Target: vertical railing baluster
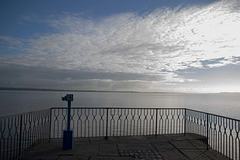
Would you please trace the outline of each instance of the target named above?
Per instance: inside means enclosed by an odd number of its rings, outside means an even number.
[[[106,134],[105,139],[109,138],[108,137],[108,109],[107,107],[106,120]]]
[[[156,113],[154,114],[156,114],[155,119],[155,124],[156,122],[155,129],[155,136],[157,136],[157,132],[158,128],[157,130],[158,122],[158,109],[156,109]]]
[[[86,128],[85,133],[86,137],[89,137],[90,133],[89,135],[90,129],[90,128],[89,124],[90,126],[89,122],[90,124],[89,120],[89,116],[90,112],[89,109],[86,109],[85,112],[86,119],[85,120],[85,125],[87,129]]]
[[[49,117],[50,115],[49,120],[49,142],[51,138],[51,135],[52,131],[51,133],[52,125],[51,126],[52,119],[52,108],[51,107],[49,111],[50,113],[50,114]]]
[[[219,119],[217,119],[219,131],[218,132],[218,140],[217,144],[218,148],[217,147],[218,154],[220,151],[220,140],[221,128],[221,124],[220,117],[217,118]]]
[[[104,117],[103,119],[104,115],[104,111],[105,113],[104,109],[100,109],[99,111],[100,117],[99,125],[100,125],[99,129],[99,133],[102,133],[99,135],[104,136]],[[102,128],[101,126],[102,123]]]
[[[185,107],[184,112],[185,112],[184,115],[184,137],[186,135],[187,127],[187,109]]]
[[[117,109],[117,119],[118,117],[117,122],[117,129],[119,133],[118,134],[120,137],[121,135],[121,131],[122,133],[121,126],[121,115],[119,111],[121,109]]]
[[[27,146],[27,150],[28,152],[31,146],[31,131],[32,117],[32,113],[33,112],[29,113],[29,117],[28,122],[29,125],[28,130],[28,135]],[[41,135],[41,132],[40,133]]]
[[[17,154],[17,148],[16,147],[18,146],[15,146],[19,144],[17,143],[16,142],[18,138],[18,134],[16,133],[18,133],[17,124],[20,122],[17,122],[16,118],[17,120],[18,116],[15,116],[14,119],[15,119],[14,123],[15,127],[14,140],[14,146],[13,150],[14,152],[13,157],[16,158]],[[0,159],[1,157],[1,147],[0,148]],[[1,142],[0,144],[1,145]]]
[[[4,149],[4,134],[3,123],[1,123],[5,120],[4,119],[0,119],[0,131],[1,135],[0,142],[0,160],[2,158],[3,160],[4,155],[4,151],[3,153]]]
[[[238,121],[238,129],[237,133],[238,137],[237,135],[238,143],[238,159],[240,159],[240,138],[239,134],[240,128],[240,121]]]
[[[209,148],[209,114],[207,112],[207,151]]]
[[[124,117],[123,115],[124,118],[123,123],[123,130],[122,134],[123,136],[126,135],[127,131],[126,125],[127,126],[126,124],[127,120],[127,116],[126,109],[123,109],[124,112],[123,113]]]
[[[137,135],[135,134],[136,132],[135,119],[136,113],[136,109],[134,109],[134,114],[132,118],[133,118],[133,135]]]
[[[75,118],[74,120],[75,114],[75,109],[73,108],[71,109],[70,120],[69,124],[72,124],[69,126],[69,130],[71,125],[73,132],[75,129]]]
[[[166,114],[167,112],[166,116],[167,114],[167,119],[166,117],[167,121],[167,127],[166,134],[170,134],[170,130],[171,132],[170,127],[170,121],[169,116],[170,118],[170,113],[171,109],[167,109],[166,112],[167,110]]]
[[[210,129],[209,136],[210,143],[208,144],[212,147],[210,148],[213,148],[213,127],[212,129],[213,121],[213,116],[211,115],[209,115],[209,124],[210,122],[209,129]]]
[[[173,134],[172,125],[173,116],[172,118],[173,110],[173,109],[168,110],[171,112],[169,113],[168,113],[170,118],[169,121],[169,134]]]
[[[235,155],[235,159],[239,159],[240,157],[240,144],[239,135],[240,125],[239,121],[235,121],[235,129],[236,133],[235,144],[235,153],[236,151]]]
[[[9,149],[8,151],[9,145],[9,136],[10,134],[9,129],[9,125],[10,121],[9,123],[10,119],[11,118],[6,119],[8,120],[6,124],[7,124],[6,130],[7,128],[8,131],[8,135],[6,141],[7,139],[7,154],[6,155],[8,160],[9,158]]]
[[[6,155],[7,148],[6,147],[6,137],[7,139],[6,135],[7,129],[6,122],[7,124],[7,119],[3,119],[3,124],[1,124],[2,126],[1,125],[2,133],[2,140],[1,138],[3,145],[3,159],[5,159]]]
[[[132,135],[132,137],[135,133],[134,129],[135,131],[135,116],[134,118],[135,114],[135,109],[130,109],[129,113],[130,115],[130,120],[129,118],[130,124],[130,131],[129,135]]]
[[[231,128],[232,124],[232,120],[229,119],[229,132],[230,130],[229,137],[229,141],[228,139],[229,143],[229,147],[228,145],[229,150],[229,154],[228,152],[229,155],[229,158],[231,158],[231,144],[232,130],[232,126]]]
[[[111,109],[110,113],[110,117],[109,124],[110,122],[109,127],[109,132],[110,130],[109,136],[115,136],[115,127],[114,129],[115,123],[114,117],[115,115],[115,109]]]
[[[23,115],[21,115],[20,120],[20,132],[19,145],[19,158],[21,158],[21,154],[22,140],[22,121]]]
[[[164,122],[163,117],[163,109],[160,109],[160,112],[157,113],[160,113],[160,117],[159,120],[160,118],[159,123],[159,134],[162,135],[163,133],[163,123],[164,125],[163,120]]]
[[[228,148],[227,156],[230,158],[230,148],[231,150],[230,143],[230,137],[229,135],[227,139],[228,143],[227,149]],[[230,119],[228,119],[228,130],[230,130]]]
[[[228,151],[228,146],[227,133],[228,124],[228,120],[226,119],[225,133],[224,137],[225,141],[225,155],[227,158],[227,152],[228,154],[227,149]]]
[[[93,115],[92,124],[92,136],[93,138],[95,134],[95,138],[97,135],[97,124],[96,126],[97,122],[96,120],[97,110],[93,109],[92,110],[92,117]],[[95,131],[94,129],[95,127]]]
[[[142,122],[141,124],[142,120],[141,122],[142,110],[140,109],[138,109],[138,116],[137,125],[139,129],[138,128],[139,132],[138,135],[141,135],[142,131]]]
[[[217,150],[217,116],[214,116],[214,137],[215,135],[214,144],[214,150]]]
[[[147,118],[148,114],[148,110],[146,109],[144,110],[145,116],[145,120],[144,118],[146,126],[145,131],[145,135],[147,135],[148,131],[148,119]],[[146,111],[146,112],[145,113],[145,111]]]
[[[233,132],[233,121],[232,119],[231,128],[230,134],[231,138],[231,140],[232,144],[231,142],[232,146],[232,156],[231,156],[233,160],[234,156],[233,157],[234,153],[233,150],[234,152],[234,144],[232,130]]]

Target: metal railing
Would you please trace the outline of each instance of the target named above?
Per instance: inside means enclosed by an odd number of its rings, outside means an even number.
[[[184,133],[184,117],[185,109],[181,108],[118,108],[72,108],[71,113],[71,128],[73,128],[74,133],[74,137],[100,137],[105,136],[106,138],[109,136],[122,136],[145,135],[172,134],[177,134]],[[62,138],[62,130],[65,129],[67,121],[67,108],[52,108],[52,125],[51,138]]]
[[[189,109],[181,108],[99,108],[87,108],[73,107],[71,110],[71,127],[74,132],[74,137],[97,137],[122,136],[153,135],[194,133],[206,137],[206,149],[210,148],[229,158],[238,160],[240,157],[240,136],[239,132],[240,124],[239,120]],[[42,142],[50,140],[52,138],[62,138],[63,130],[66,129],[67,121],[67,108],[50,108],[52,109],[35,112],[33,112],[0,118],[0,131],[1,135],[0,150],[0,159],[17,159],[30,150],[34,146]]]
[[[240,131],[239,133],[240,127],[240,120],[235,119],[222,116],[194,110],[188,109],[186,109],[186,133],[193,133],[201,135],[207,137],[207,146],[221,154],[227,157],[227,158],[239,160],[240,158]]]
[[[34,147],[42,142],[49,140],[50,136],[51,112],[51,110],[47,109],[49,110],[44,110],[26,113],[0,118],[0,132],[1,136],[0,143],[0,159],[20,159],[23,155]]]

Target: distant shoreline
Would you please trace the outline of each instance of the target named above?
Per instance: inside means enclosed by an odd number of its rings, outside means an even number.
[[[171,94],[195,94],[193,93],[189,93],[173,92],[148,92],[132,91],[113,91],[105,90],[107,91],[101,90],[103,91],[99,90],[75,90],[59,89],[54,89],[38,88],[25,88],[9,87],[0,87],[0,90],[18,91],[50,91],[55,92],[53,91],[64,92],[101,92],[108,93],[106,92],[115,93],[154,93]]]
[[[7,90],[22,91],[57,91],[66,92],[64,91],[71,92],[116,92],[131,93],[141,93],[143,92],[129,91],[106,91],[90,90],[75,90],[59,89],[53,89],[37,88],[23,88],[7,87],[0,87],[0,90]]]
[[[23,88],[7,87],[0,87],[0,90],[18,91],[48,91],[52,92],[56,91],[61,92],[100,92],[109,93],[107,92],[112,93],[154,93],[171,94],[189,94],[189,93],[173,92],[147,92],[131,91],[113,91],[105,90],[107,91],[101,90],[103,91],[99,90],[76,90],[54,89],[38,88]]]
[[[38,88],[25,88],[9,87],[0,87],[0,90],[4,90],[17,91],[50,91],[55,92],[53,91],[64,92],[101,92],[108,93],[106,92],[115,93],[154,93],[171,94],[240,94],[240,92],[227,92],[211,93],[192,93],[188,92],[190,93],[178,92],[148,92],[132,91],[113,91],[105,90],[107,91],[101,90],[103,91],[99,90],[78,90],[62,89],[54,89]]]
[[[174,92],[146,92],[130,91],[113,91],[105,90],[107,91],[101,90],[103,91],[99,90],[78,90],[62,89],[54,89],[38,88],[24,88],[8,87],[0,87],[0,90],[4,90],[19,91],[52,91],[67,92],[109,92],[124,93],[176,93]]]

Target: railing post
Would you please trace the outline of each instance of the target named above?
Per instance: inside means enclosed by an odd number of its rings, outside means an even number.
[[[155,136],[157,136],[157,131],[158,119],[158,109],[156,109],[156,121],[155,132]]]
[[[187,118],[186,111],[187,109],[185,107],[184,111],[185,109],[184,118],[184,137],[186,134],[187,123],[186,125]]]
[[[105,139],[109,138],[108,137],[108,112],[109,108],[107,108],[106,123],[106,135]]]
[[[22,121],[23,115],[21,115],[20,120],[20,132],[19,145],[19,156],[18,154],[20,160],[21,157],[21,153],[22,141]]]
[[[207,113],[206,112],[207,116],[207,151],[209,148],[208,140],[209,138],[209,114]]]

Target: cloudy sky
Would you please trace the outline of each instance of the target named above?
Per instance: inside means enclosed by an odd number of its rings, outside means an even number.
[[[38,88],[94,90],[163,92],[167,91],[182,92],[240,92],[240,0],[183,0],[179,1],[173,0],[84,0],[58,0],[54,1],[44,0],[35,1],[29,0],[0,0],[0,87],[27,87]]]

